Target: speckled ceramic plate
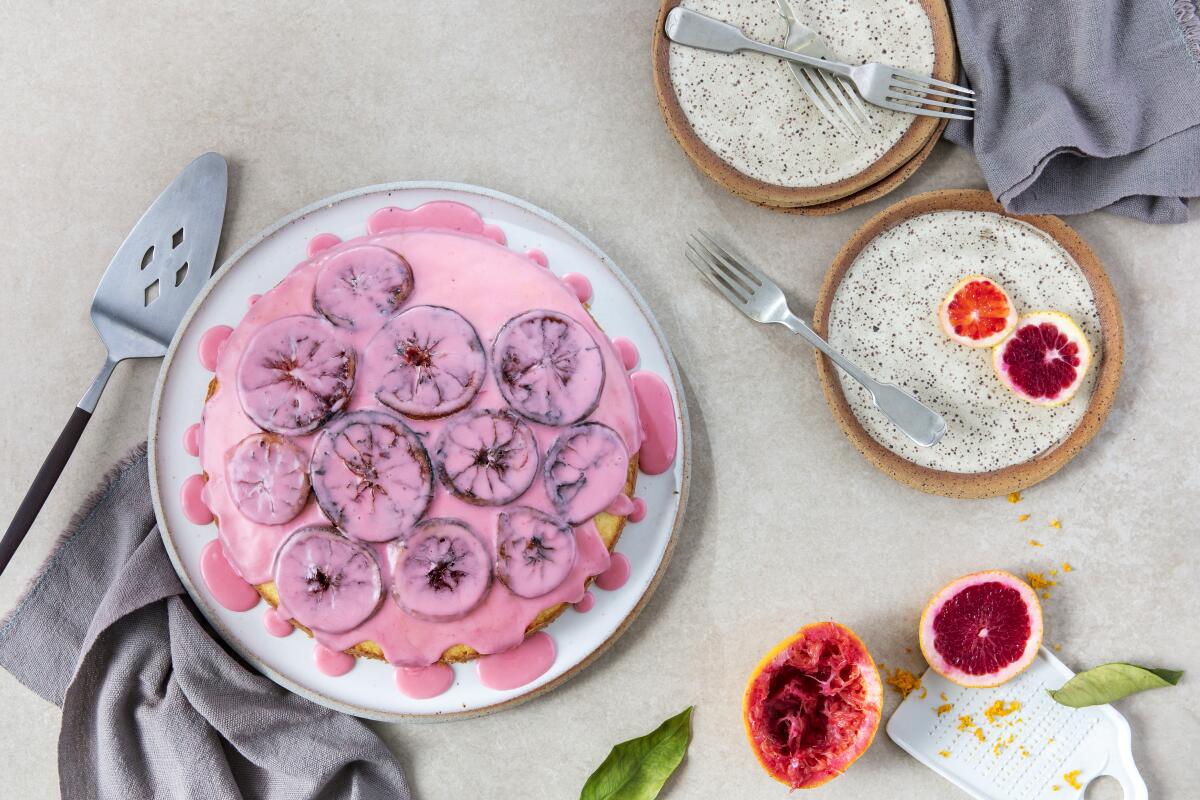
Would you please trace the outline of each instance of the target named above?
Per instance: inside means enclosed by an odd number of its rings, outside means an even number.
[[[1123,358],[1123,333],[1119,307],[1110,282],[1094,252],[1064,223],[1054,216],[1020,217],[1008,214],[984,191],[958,190],[924,193],[896,204],[867,222],[841,250],[827,274],[815,311],[814,328],[876,378],[905,387],[946,417],[950,430],[933,448],[917,448],[871,405],[868,393],[819,355],[818,368],[827,399],[838,422],[857,448],[875,465],[898,480],[923,491],[957,497],[989,497],[1018,490],[1047,478],[1078,453],[1102,426],[1117,390]],[[1069,402],[1054,409],[1021,401],[1000,382],[993,370],[990,349],[972,349],[954,343],[941,331],[936,312],[943,297],[963,276],[979,273],[995,279],[1007,290],[1019,314],[1046,309],[1066,312],[1078,322],[1093,352],[1093,363],[1078,394]]]
[[[784,61],[753,53],[721,54],[671,44],[662,29],[667,12],[679,4],[738,25],[747,35],[779,46],[787,30],[774,0],[663,0],[654,36],[652,53],[656,91],[669,129],[695,164],[724,187],[754,202],[776,208],[827,205],[880,183],[890,176],[899,178],[861,203],[887,192],[918,167],[941,128],[940,120],[870,107],[872,125],[869,137],[853,139],[825,120],[802,92]],[[950,17],[943,0],[792,0],[798,16],[822,35],[832,49],[850,63],[881,61],[953,81],[957,66]],[[841,209],[830,206],[823,214]]]
[[[316,702],[354,715],[389,721],[443,719],[476,715],[504,709],[554,688],[575,675],[615,641],[645,605],[665,570],[687,500],[690,448],[687,411],[678,372],[668,346],[644,300],[618,266],[578,231],[549,213],[509,195],[463,184],[409,182],[367,187],[322,200],[283,219],[245,245],[226,261],[187,314],[165,359],[152,405],[149,446],[152,496],[166,549],[191,597],[222,637],[254,666],[280,684]],[[646,501],[648,512],[642,522],[627,524],[615,549],[629,557],[632,572],[626,584],[612,592],[594,590],[595,606],[585,614],[569,610],[545,629],[556,643],[557,657],[549,671],[523,687],[498,692],[480,684],[473,662],[454,665],[455,683],[444,694],[424,701],[403,696],[395,687],[393,668],[384,662],[361,658],[347,675],[333,678],[318,671],[313,662],[313,641],[298,631],[282,639],[271,636],[263,626],[264,602],[248,612],[230,612],[215,601],[201,578],[201,549],[216,536],[214,525],[195,525],[184,516],[179,496],[182,483],[199,469],[199,462],[183,450],[184,431],[199,419],[210,375],[196,357],[200,336],[215,324],[235,325],[244,315],[249,295],[267,291],[304,258],[309,239],[325,232],[347,239],[364,234],[369,214],[385,206],[412,208],[437,199],[464,202],[505,232],[509,246],[519,251],[535,247],[543,250],[556,274],[573,272],[587,276],[595,292],[590,311],[602,328],[633,340],[641,355],[640,367],[663,376],[675,399],[678,449],[674,466],[662,475],[639,475],[636,494]]]

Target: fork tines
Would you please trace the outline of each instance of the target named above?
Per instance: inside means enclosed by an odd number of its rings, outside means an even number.
[[[704,230],[701,229],[689,237],[687,257],[702,275],[729,300],[739,306],[744,306],[754,298],[756,292],[767,282],[766,278],[734,257],[719,244]]]
[[[900,70],[892,70],[886,99],[897,105],[905,107],[899,110],[919,110],[926,115],[950,118],[972,120],[975,109],[975,94],[973,90],[927,76]],[[931,111],[927,108],[945,109],[945,111]]]

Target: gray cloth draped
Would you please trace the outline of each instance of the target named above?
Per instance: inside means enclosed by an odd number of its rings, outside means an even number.
[[[214,639],[187,598],[167,556],[157,528],[150,497],[144,445],[119,464],[87,502],[21,601],[0,627],[0,664],[36,693],[63,708],[58,757],[61,793],[64,798],[173,798],[252,798],[266,800],[313,798],[411,798],[402,769],[377,736],[360,721],[316,705],[289,692],[246,666]]]
[[[951,121],[945,138],[974,150],[993,195],[1014,213],[1076,214],[1101,209],[1157,224],[1187,221],[1189,199],[1200,195],[1200,21],[1195,0],[949,0],[963,69],[979,100],[975,123]]]

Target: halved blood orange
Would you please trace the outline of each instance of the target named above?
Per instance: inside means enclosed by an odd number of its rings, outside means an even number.
[[[1012,333],[993,350],[993,365],[1002,382],[1022,399],[1042,406],[1057,406],[1068,402],[1081,386],[1091,362],[1091,351],[1083,332],[1070,316],[1055,311],[1039,311],[1022,316]]]
[[[1028,584],[1006,571],[994,570],[971,574],[957,579],[941,589],[927,605],[920,620],[919,635],[921,650],[933,670],[954,683],[969,687],[996,687],[1024,671],[1036,657],[1043,633],[1042,610],[1036,593]]]
[[[970,275],[963,279],[946,295],[939,309],[939,319],[943,330],[952,340],[969,347],[991,347],[1003,340],[1017,323],[1018,315],[1007,293],[994,281],[982,275]]]
[[[751,748],[762,767],[772,778],[793,788],[814,788],[838,776],[865,752],[872,742],[881,717],[882,684],[877,668],[863,643],[849,628],[830,621],[807,625],[772,649],[756,666],[748,682],[743,704],[744,721]]]

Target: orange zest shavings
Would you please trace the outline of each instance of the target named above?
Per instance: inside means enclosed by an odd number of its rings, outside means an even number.
[[[939,753],[937,754],[944,758],[949,758],[950,754],[951,753],[947,750],[942,750],[938,752]]]
[[[1078,778],[1082,771],[1077,769],[1066,773],[1063,776],[1064,781],[1073,789],[1078,790],[1082,789],[1082,785],[1080,784]]]
[[[994,725],[999,724],[998,720],[1013,713],[1021,708],[1021,704],[1017,701],[1012,701],[1007,704],[1004,700],[998,699],[988,708],[983,712],[990,724]]]
[[[1014,504],[1020,502],[1022,498],[1020,491],[1014,491],[1009,494],[1007,498],[1009,503],[1013,503]]]
[[[1062,526],[1060,519],[1054,519],[1049,523],[1049,527],[1061,530]]]
[[[1030,539],[1028,542],[1029,545],[1033,547],[1043,547],[1042,543],[1035,539]]]
[[[1018,516],[1018,522],[1025,522],[1030,518],[1031,514],[1022,514]]]
[[[949,703],[945,703],[935,708],[934,710],[939,717],[952,710],[953,706]]]
[[[885,679],[885,682],[899,693],[904,700],[911,692],[921,690],[920,698],[925,698],[927,690],[921,686],[921,678],[913,673],[901,667],[897,667],[889,673],[885,664],[879,663],[879,668]]]

